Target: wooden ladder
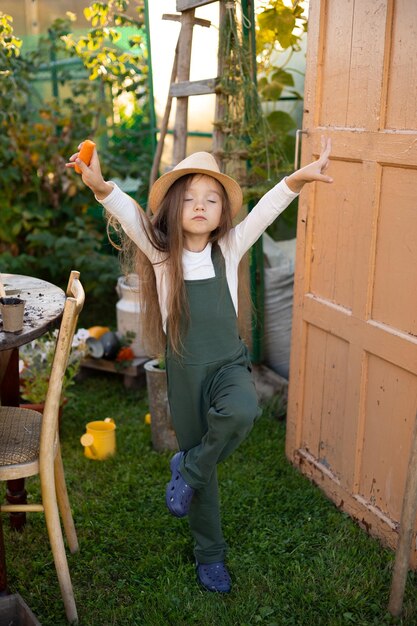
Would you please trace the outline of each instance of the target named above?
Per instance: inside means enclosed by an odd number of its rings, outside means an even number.
[[[157,178],[171,111],[173,97],[177,99],[176,113],[174,127],[173,157],[172,161],[174,166],[186,157],[186,152],[188,125],[188,97],[216,93],[216,105],[215,120],[221,119],[222,113],[222,100],[220,96],[218,87],[223,68],[223,60],[218,52],[218,77],[194,81],[190,81],[190,70],[193,32],[194,26],[211,27],[210,21],[195,17],[195,8],[212,3],[217,0],[177,0],[176,9],[180,14],[164,14],[163,19],[181,22],[181,27],[175,53],[170,86],[163,118],[161,124],[159,140],[155,154],[150,176],[150,188]],[[213,131],[213,152],[216,153],[221,147],[223,143],[223,136],[221,131],[215,127]],[[221,25],[225,15],[225,0],[219,0],[219,25]]]

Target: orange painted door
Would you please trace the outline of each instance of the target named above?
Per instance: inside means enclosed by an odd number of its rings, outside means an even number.
[[[287,434],[287,456],[322,488],[332,500],[391,548],[396,545],[412,433],[417,407],[417,4],[408,0],[310,0],[310,9],[305,96],[304,131],[302,159],[305,164],[319,154],[321,134],[331,137],[333,148],[329,172],[334,178],[334,184],[308,186],[300,197]],[[417,564],[415,540],[411,562]]]

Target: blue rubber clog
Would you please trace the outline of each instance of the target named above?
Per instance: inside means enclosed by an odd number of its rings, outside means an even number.
[[[170,465],[172,477],[166,488],[166,504],[171,514],[180,518],[185,516],[188,514],[190,507],[192,498],[195,490],[183,478],[179,470],[180,463],[185,454],[182,451],[175,454],[171,460]]]
[[[231,579],[224,562],[224,561],[207,564],[201,564],[197,563],[196,567],[197,577],[201,585],[207,590],[212,592],[227,593],[231,592]]]

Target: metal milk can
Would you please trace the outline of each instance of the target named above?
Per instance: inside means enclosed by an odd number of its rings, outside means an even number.
[[[139,278],[137,274],[132,273],[125,276],[120,276],[117,282],[116,291],[120,299],[116,304],[117,331],[119,335],[124,335],[129,331],[134,332],[136,335],[131,345],[133,352],[136,357],[143,357],[147,356],[143,344],[139,318]]]

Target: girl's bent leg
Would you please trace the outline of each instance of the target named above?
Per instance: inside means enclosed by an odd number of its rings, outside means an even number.
[[[181,472],[186,480],[198,489],[207,484],[218,462],[227,458],[240,444],[247,436],[251,430],[254,422],[259,413],[258,399],[251,375],[247,368],[240,365],[232,365],[224,368],[217,372],[210,387],[210,407],[207,413],[207,431],[199,444],[188,450]]]
[[[179,466],[179,470],[184,479],[195,489],[188,514],[190,528],[195,541],[195,557],[198,562],[207,564],[224,561],[227,548],[221,528],[219,499],[216,466],[219,460],[223,460],[237,447],[250,431],[259,412],[256,390],[248,368],[249,362],[244,350],[233,364],[223,365],[211,364],[182,368],[171,360],[167,359],[168,388],[171,411],[179,445],[186,453]]]

